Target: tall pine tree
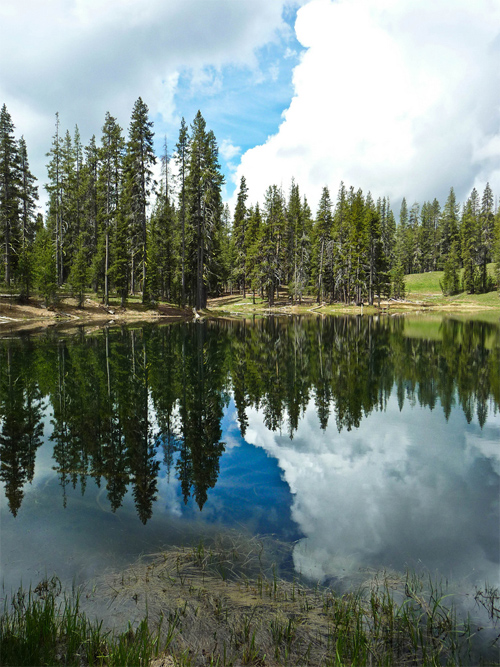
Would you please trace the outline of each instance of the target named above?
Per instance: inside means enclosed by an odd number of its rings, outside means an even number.
[[[156,161],[153,146],[153,122],[148,119],[148,107],[139,96],[133,107],[129,129],[129,135],[124,165],[125,177],[125,187],[127,191],[127,199],[129,207],[130,226],[132,246],[131,250],[132,267],[131,271],[132,291],[134,291],[134,284],[136,267],[139,266],[142,286],[142,303],[148,303],[147,284],[147,266],[148,262],[147,251],[147,205],[153,182],[153,175],[152,168]]]

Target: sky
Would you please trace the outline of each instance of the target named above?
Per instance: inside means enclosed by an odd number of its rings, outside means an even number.
[[[323,186],[328,186],[334,199],[341,181],[378,197],[387,196],[396,208],[404,196],[410,204],[437,198],[443,204],[452,185],[462,203],[475,186],[481,193],[487,181],[497,196],[500,192],[500,0],[330,0],[119,0],[24,0],[2,0],[0,7],[0,103],[5,103],[16,127],[16,136],[26,138],[31,167],[41,186],[46,182],[46,157],[55,128],[55,112],[59,112],[62,132],[78,127],[85,145],[94,133],[99,141],[106,111],[110,112],[127,132],[134,101],[140,96],[148,106],[155,132],[156,152],[160,155],[166,136],[170,154],[174,152],[182,116],[190,124],[199,108],[217,138],[225,180],[223,196],[232,206],[242,175],[247,179],[250,203],[262,202],[268,185],[279,184],[287,192],[293,177],[315,211]]]

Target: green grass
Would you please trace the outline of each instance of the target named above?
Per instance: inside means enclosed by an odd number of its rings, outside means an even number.
[[[443,278],[443,271],[436,271],[425,273],[405,275],[407,297],[410,299],[425,301],[434,305],[438,303],[444,305],[452,303],[456,305],[462,304],[465,306],[476,305],[480,307],[496,307],[500,308],[500,301],[499,294],[496,290],[488,292],[484,294],[468,294],[464,291],[450,297],[445,297],[442,293],[440,283]],[[495,263],[490,263],[487,268],[490,276],[494,279],[495,273]],[[462,279],[463,269],[460,272],[460,279]]]
[[[443,277],[443,271],[435,271],[433,272],[406,275],[405,278],[407,294],[426,296],[442,295],[442,291],[440,286],[440,282]]]
[[[30,667],[63,665],[80,667],[81,665],[119,667],[130,665],[146,667],[159,652],[160,627],[154,631],[149,630],[147,617],[134,630],[130,626],[127,631],[117,635],[102,631],[102,621],[90,621],[80,609],[80,599],[77,593],[69,596],[65,594],[61,597],[59,580],[54,577],[39,584],[35,590],[24,591],[20,589],[6,604],[0,620],[0,665],[7,667]],[[167,639],[162,648],[169,644]]]

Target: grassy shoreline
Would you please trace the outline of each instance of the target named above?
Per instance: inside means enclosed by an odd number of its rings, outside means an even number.
[[[345,665],[499,665],[495,648],[488,651],[476,642],[483,629],[458,614],[455,600],[460,597],[429,576],[408,572],[403,575],[387,572],[372,573],[358,589],[341,593],[279,577],[279,569],[266,552],[262,540],[224,536],[210,546],[201,544],[188,548],[175,548],[147,557],[123,571],[110,574],[89,590],[63,593],[57,579],[45,580],[33,591],[19,591],[6,603],[0,626],[0,665],[74,665],[180,667],[253,665],[258,666],[303,665],[331,667]],[[104,629],[103,620],[93,620],[85,609],[94,598],[120,611],[130,622],[118,632]],[[498,589],[476,591],[475,602],[486,609],[497,634],[500,608]]]

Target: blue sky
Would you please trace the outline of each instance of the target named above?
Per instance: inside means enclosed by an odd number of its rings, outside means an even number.
[[[255,53],[256,65],[227,65],[221,68],[206,67],[201,74],[188,69],[181,72],[177,80],[173,101],[177,112],[172,118],[164,119],[160,113],[154,118],[156,134],[157,154],[162,151],[164,133],[168,133],[169,154],[174,152],[179,130],[179,116],[183,116],[189,125],[200,108],[209,129],[213,130],[218,139],[220,163],[226,178],[225,195],[230,198],[236,186],[232,178],[241,155],[254,146],[264,144],[268,137],[276,133],[282,120],[283,111],[288,107],[293,96],[292,73],[304,49],[297,40],[293,29],[297,8],[289,8],[283,14],[289,29],[278,35],[275,40],[257,49]]]
[[[199,108],[217,138],[227,182],[225,197],[234,201],[234,188],[244,174],[249,188],[249,202],[262,201],[268,185],[282,185],[286,192],[293,177],[314,210],[326,184],[335,196],[341,180],[376,197],[388,196],[396,207],[404,195],[409,204],[438,198],[443,204],[452,185],[461,203],[475,186],[480,192],[488,181],[497,196],[500,188],[500,0],[377,0],[147,0],[45,0],[3,0],[0,4],[0,102],[5,102],[16,126],[17,136],[25,135],[32,169],[42,185],[46,179],[46,156],[54,130],[55,113],[59,111],[62,128],[72,131],[77,123],[84,143],[99,133],[108,110],[126,131],[134,102],[140,95],[151,111],[159,152],[166,134],[172,151],[182,115],[189,124]]]

